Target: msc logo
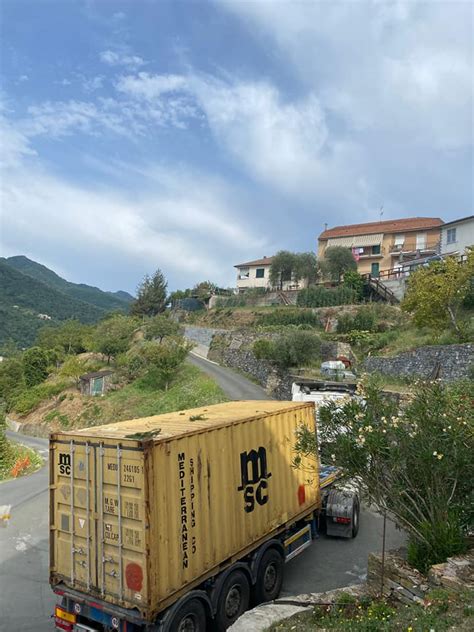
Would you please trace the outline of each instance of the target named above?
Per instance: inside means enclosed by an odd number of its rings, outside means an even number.
[[[71,458],[70,454],[64,453],[59,453],[59,473],[65,475],[70,475],[71,471]]]
[[[249,513],[253,511],[256,503],[263,505],[268,502],[268,485],[267,480],[271,477],[271,473],[267,471],[267,462],[266,449],[260,446],[257,451],[254,449],[249,452],[242,452],[240,455],[241,479],[241,485],[236,489],[243,491],[245,512]]]

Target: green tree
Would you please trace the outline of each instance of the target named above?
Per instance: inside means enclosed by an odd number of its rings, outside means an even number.
[[[70,319],[56,326],[52,326],[48,325],[43,327],[38,331],[37,340],[37,345],[46,349],[51,349],[59,347],[63,347],[65,354],[77,354],[86,351],[90,343],[90,339],[92,328],[90,325],[86,325],[74,319]]]
[[[340,281],[343,275],[348,271],[352,270],[357,271],[357,265],[350,249],[340,246],[327,247],[324,253],[324,257],[320,265],[324,274],[335,281]]]
[[[309,285],[315,284],[319,276],[319,265],[315,254],[311,252],[296,253],[296,266],[293,274],[296,281],[307,279]]]
[[[309,284],[314,283],[318,277],[318,265],[316,257],[313,253],[308,252],[304,253],[293,253],[289,251],[280,251],[273,257],[270,269],[270,282],[273,287],[282,288],[284,283],[291,281],[297,282],[302,279],[308,279]]]
[[[32,347],[25,351],[22,358],[25,383],[27,387],[32,387],[44,381],[48,375],[48,370],[49,360],[48,355],[45,350],[39,347]]]
[[[281,250],[273,258],[270,268],[269,280],[273,287],[282,288],[284,282],[291,281],[293,273],[296,267],[296,259],[295,254],[289,251]]]
[[[424,572],[431,564],[444,561],[449,556],[462,552],[465,547],[465,534],[473,520],[474,474],[474,419],[472,405],[474,395],[472,382],[449,385],[436,381],[417,383],[411,402],[400,409],[394,398],[388,398],[375,379],[363,379],[358,388],[358,397],[329,403],[319,409],[320,436],[324,436],[328,447],[322,453],[343,470],[345,477],[360,488],[367,502],[390,516],[409,536],[409,560]],[[318,455],[318,441],[311,429],[301,425],[297,434],[295,466],[299,464],[301,455]]]
[[[0,401],[2,400],[7,403],[8,408],[16,395],[26,387],[25,381],[23,364],[21,356],[16,356],[7,359],[0,363]]]
[[[78,385],[80,380],[80,376],[85,373],[85,362],[76,356],[69,356],[62,365],[59,371],[59,374],[64,377],[69,377],[74,379],[76,385]]]
[[[137,321],[133,318],[118,314],[99,322],[92,334],[92,346],[93,350],[103,354],[107,357],[107,362],[110,363],[110,359],[121,353],[124,353],[130,346],[133,333],[137,327]]]
[[[185,340],[183,336],[176,336],[172,337],[168,337],[162,344],[155,341],[144,341],[131,351],[128,358],[131,370],[137,375],[143,375],[146,379],[147,383],[157,386],[163,386],[167,390],[170,382],[177,372],[184,361],[193,345]]]
[[[197,283],[193,288],[191,294],[196,297],[202,299],[206,299],[217,290],[217,285],[208,280]]]
[[[132,303],[130,313],[135,316],[147,316],[152,317],[164,311],[167,303],[167,282],[161,270],[158,268],[152,276],[146,275],[145,276],[137,289],[137,299]]]
[[[419,327],[429,326],[437,331],[441,331],[448,327],[452,329],[461,340],[464,336],[459,318],[460,308],[471,290],[474,276],[474,249],[469,249],[467,263],[462,264],[454,257],[448,257],[441,261],[432,263],[427,267],[421,267],[409,276],[407,291],[402,302],[402,309],[413,314],[414,323]]]
[[[165,315],[159,314],[148,321],[145,325],[145,337],[150,340],[158,338],[161,343],[166,336],[175,336],[179,334],[180,330],[179,324]]]

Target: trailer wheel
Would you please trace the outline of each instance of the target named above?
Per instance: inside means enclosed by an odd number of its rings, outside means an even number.
[[[206,616],[204,608],[201,602],[197,599],[192,599],[184,604],[174,615],[168,627],[169,632],[205,632],[206,628]]]
[[[221,631],[225,630],[237,620],[249,607],[250,593],[250,589],[249,582],[245,574],[241,570],[237,570],[230,573],[223,585],[219,599],[215,618],[217,630]]]
[[[254,602],[257,604],[273,600],[277,598],[280,592],[283,580],[283,574],[284,564],[282,556],[276,549],[272,548],[264,552],[258,568],[257,578],[254,590]]]

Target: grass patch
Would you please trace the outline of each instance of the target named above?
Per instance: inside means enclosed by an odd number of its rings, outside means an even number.
[[[43,463],[41,456],[35,451],[27,447],[5,439],[0,457],[0,481],[6,480],[31,473],[37,470]]]
[[[430,600],[430,594],[425,606],[419,605],[406,606],[381,600],[362,599],[357,603],[352,599],[344,599],[344,592],[337,603],[330,606],[315,606],[311,612],[299,614],[268,628],[266,632],[313,632],[327,630],[346,632],[390,632],[394,631],[423,632],[434,630],[441,632],[448,630],[472,630],[474,625],[473,606],[474,593],[470,591],[460,595],[443,591],[442,595],[434,595]]]
[[[148,416],[223,402],[228,399],[220,387],[209,377],[192,365],[184,364],[167,390],[154,388],[147,383],[145,379],[139,379],[121,389],[111,393],[100,399],[95,406],[94,410],[83,420],[83,425],[94,425]]]

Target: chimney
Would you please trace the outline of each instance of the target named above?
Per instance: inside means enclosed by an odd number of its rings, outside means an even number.
[[[324,231],[327,231],[328,227],[328,224],[326,223],[324,223]]]

